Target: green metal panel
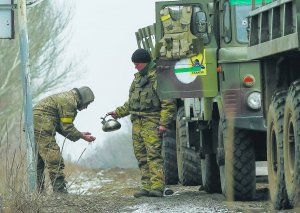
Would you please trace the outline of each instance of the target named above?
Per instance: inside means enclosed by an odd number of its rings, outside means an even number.
[[[225,48],[221,48],[219,52],[219,63],[228,63],[237,62],[248,61],[247,56],[247,47],[227,47]]]
[[[216,49],[211,48],[203,50],[203,55],[199,58],[202,64],[205,68],[201,70],[194,72],[191,65],[188,65],[190,58],[182,59],[178,61],[173,61],[157,60],[158,80],[158,86],[159,96],[162,98],[182,98],[205,97],[213,97],[217,96],[218,91],[217,76],[216,53]],[[178,67],[183,68],[188,68],[184,72],[177,69]],[[204,56],[204,58],[200,58]]]
[[[222,69],[222,71],[220,74],[220,90],[221,94],[224,93],[225,93],[229,90],[233,90],[240,89],[240,80],[239,69],[240,63],[227,63],[221,65]]]
[[[249,60],[262,58],[268,56],[274,55],[279,53],[283,53],[287,51],[296,50],[298,50],[299,46],[298,33],[294,33],[289,35],[278,38],[275,40],[268,41],[257,45],[252,46],[248,48],[248,58]]]
[[[204,98],[203,101],[203,110],[204,114],[203,114],[204,116],[203,120],[207,121],[212,120],[213,102],[213,98]]]
[[[153,41],[153,37],[155,36],[155,24],[152,25],[138,29],[139,30],[135,33],[138,47],[147,50],[150,54],[151,52],[152,58],[155,58],[155,49]]]
[[[241,85],[241,91],[242,103],[244,103],[244,107],[242,104],[241,111],[241,115],[246,115],[250,113],[252,113],[253,116],[255,116],[255,112],[252,111],[254,110],[250,110],[246,105],[245,107],[246,99],[251,92],[256,91],[260,91],[261,82],[260,73],[260,66],[258,61],[251,61],[249,62],[240,64],[240,82],[243,82],[244,77],[249,75],[253,76],[255,80],[253,85],[252,87],[248,87],[242,84]],[[256,115],[261,115],[261,111],[256,111]]]
[[[251,92],[256,91],[260,91],[260,69],[258,61],[248,61],[250,62],[245,61],[245,62],[234,63],[230,63],[222,64],[222,71],[220,74],[220,86],[221,86],[220,90],[223,102],[224,109],[226,113],[233,114],[237,117],[242,117],[246,116],[250,114],[253,116],[257,116],[261,115],[261,111],[254,111],[249,109],[246,104],[246,99]],[[247,86],[243,84],[243,79],[250,74],[255,80],[253,86]]]
[[[274,55],[279,54],[283,54],[286,52],[299,50],[300,40],[299,35],[299,31],[300,25],[299,21],[300,1],[292,0],[283,0],[279,1],[275,1],[269,4],[260,7],[250,12],[251,25],[250,26],[250,39],[248,51],[248,59],[257,59]]]

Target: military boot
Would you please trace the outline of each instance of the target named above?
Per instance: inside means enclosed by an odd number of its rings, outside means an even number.
[[[133,194],[135,195],[132,195],[136,198],[143,197],[148,197],[149,193],[150,192],[144,189],[141,189],[141,190]]]
[[[68,194],[68,192],[66,186],[66,182],[64,178],[63,177],[60,177],[56,178],[53,182],[52,180],[53,192],[57,193]]]
[[[163,197],[163,191],[156,189],[154,190],[150,190],[149,195],[149,197]]]

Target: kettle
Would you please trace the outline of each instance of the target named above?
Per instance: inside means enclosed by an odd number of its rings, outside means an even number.
[[[110,119],[106,121],[106,119],[105,121],[106,117],[110,114],[105,114],[107,115],[103,118],[102,116],[101,119],[102,119],[101,123],[103,124],[102,129],[105,132],[109,132],[117,130],[121,128],[121,124],[115,119]]]

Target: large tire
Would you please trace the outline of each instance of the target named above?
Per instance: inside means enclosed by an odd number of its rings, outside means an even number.
[[[204,156],[202,156],[201,162],[202,184],[202,185],[204,189],[207,193],[220,193],[221,191],[220,175],[219,170],[219,166],[218,166],[215,153],[208,153],[210,154],[204,154]],[[218,126],[216,125],[212,125],[212,129],[206,129],[201,131],[201,135],[200,138],[201,142],[201,146],[202,148],[205,146],[210,146],[209,150],[212,152],[213,150],[212,145],[213,147],[214,141],[215,140],[217,140],[217,135],[212,133],[214,133],[218,131]]]
[[[180,107],[177,113],[176,124],[176,135],[177,133],[176,140],[177,158],[178,170],[179,182],[185,186],[200,185],[202,181],[201,180],[201,163],[199,153],[194,149],[189,146],[189,135],[187,125],[185,119],[184,121],[185,115],[184,107]]]
[[[177,165],[176,146],[176,130],[171,129],[171,130],[166,132],[163,137],[162,155],[164,160],[164,168],[165,180],[165,184],[168,185],[178,184],[178,172]]]
[[[279,91],[272,97],[272,101],[269,107],[267,119],[267,151],[268,173],[269,189],[270,193],[270,197],[275,209],[284,209],[288,207],[288,202],[286,189],[284,179],[284,170],[283,147],[283,120],[285,100],[287,93],[286,91]]]
[[[300,192],[300,131],[300,98],[300,81],[296,81],[290,86],[286,100],[284,115],[283,133],[284,137],[283,140],[284,160],[284,164],[285,180],[288,198],[291,207],[299,206]]]
[[[218,140],[218,155],[221,155],[218,160],[220,172],[222,192],[228,200],[232,201],[239,200],[252,200],[255,194],[256,188],[255,158],[254,145],[249,131],[238,129],[233,128],[231,123],[231,131],[229,125],[226,120],[221,122],[221,119],[219,123]]]
[[[202,182],[203,187],[206,192],[209,193],[219,193],[221,192],[221,188],[220,177],[219,168],[216,161],[216,154],[207,154],[203,157],[206,159],[202,159],[201,162]]]

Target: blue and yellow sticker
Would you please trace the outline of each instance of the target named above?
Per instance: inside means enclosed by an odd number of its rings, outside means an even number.
[[[178,61],[175,65],[174,69],[174,73],[176,77],[181,83],[188,84],[192,82],[199,76],[203,76],[207,75],[206,65],[205,56],[205,49],[204,52],[190,58],[183,58]]]
[[[191,57],[188,61],[188,66],[184,67],[176,68],[175,66],[175,73],[185,73],[187,72],[191,74],[192,75],[202,76],[207,74],[206,71],[205,53],[205,49],[203,54],[201,53],[196,56]]]

